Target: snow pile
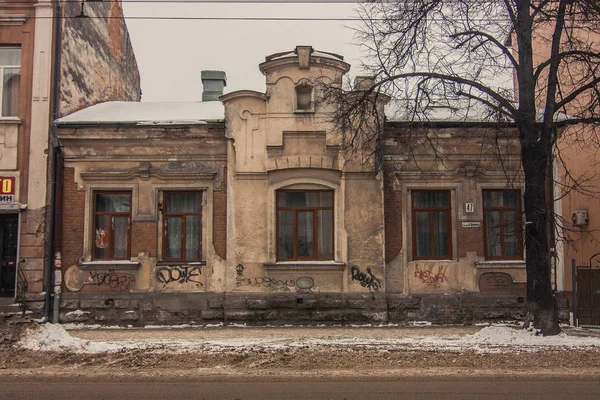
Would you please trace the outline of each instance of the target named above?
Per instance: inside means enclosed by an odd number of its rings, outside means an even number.
[[[93,342],[72,337],[61,325],[48,323],[28,329],[25,334],[18,343],[20,347],[31,350],[52,351],[68,351],[94,353],[98,353],[118,350],[120,346],[112,345],[107,343],[97,342]]]
[[[516,347],[531,347],[536,346],[549,347],[600,347],[600,339],[592,337],[583,337],[569,336],[564,333],[554,336],[542,336],[539,332],[534,329],[524,329],[501,325],[491,325],[472,335],[467,336],[462,340],[465,344],[476,345]]]

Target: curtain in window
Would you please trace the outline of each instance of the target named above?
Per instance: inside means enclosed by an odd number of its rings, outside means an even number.
[[[18,116],[18,107],[19,93],[21,68],[5,68],[3,75],[3,86],[2,109],[2,116]]]
[[[2,116],[18,116],[18,104],[21,70],[21,48],[0,48],[0,66],[4,67],[3,69],[2,106]]]
[[[199,260],[201,256],[201,215],[187,215],[201,212],[201,193],[166,193],[166,221],[167,225],[166,246],[166,258],[170,259]],[[170,214],[180,214],[170,216]]]

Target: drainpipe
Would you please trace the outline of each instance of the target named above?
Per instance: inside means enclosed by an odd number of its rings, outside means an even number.
[[[47,270],[45,286],[46,290],[43,321],[49,321],[54,283],[54,253],[56,192],[56,179],[58,143],[56,137],[56,129],[53,122],[58,116],[59,104],[59,89],[61,57],[61,31],[62,17],[61,0],[55,1],[54,38],[54,62],[53,69],[51,126],[49,127],[50,139],[50,149],[51,153],[49,169],[50,169],[50,192],[48,208],[49,212],[48,221],[48,239],[46,243],[46,266]],[[55,306],[57,313],[59,304]],[[55,299],[56,303],[61,299]],[[57,316],[55,322],[59,322]]]

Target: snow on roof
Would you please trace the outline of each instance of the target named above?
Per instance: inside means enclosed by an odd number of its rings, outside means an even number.
[[[182,124],[204,124],[212,122],[224,122],[224,106],[220,101],[200,102],[130,102],[114,101],[96,104],[56,120],[54,124],[61,125],[109,124],[130,124],[147,125]]]

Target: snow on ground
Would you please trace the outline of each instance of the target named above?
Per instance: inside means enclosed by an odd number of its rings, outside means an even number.
[[[277,328],[277,334],[273,334],[272,328],[255,328],[232,333],[230,328],[212,327],[212,337],[202,337],[201,330],[197,329],[186,338],[158,339],[150,335],[131,339],[105,340],[84,340],[71,336],[62,325],[46,324],[30,329],[17,345],[23,348],[32,350],[53,351],[69,351],[85,353],[99,353],[133,349],[144,349],[156,351],[182,351],[199,350],[206,352],[239,351],[263,349],[267,351],[278,350],[285,348],[307,348],[334,347],[342,349],[351,347],[376,348],[380,350],[429,350],[462,351],[471,350],[484,353],[491,353],[515,351],[533,352],[548,349],[577,349],[593,347],[600,347],[600,337],[571,336],[564,333],[556,336],[544,337],[531,330],[526,330],[503,324],[489,325],[470,335],[448,334],[448,329],[443,329],[443,334],[429,328],[413,329],[397,334],[402,328],[390,328],[389,335],[374,337],[369,332],[369,328],[349,328],[342,334],[330,334],[327,328],[316,329],[302,335],[297,335],[296,327]],[[222,328],[223,335],[218,334]]]

